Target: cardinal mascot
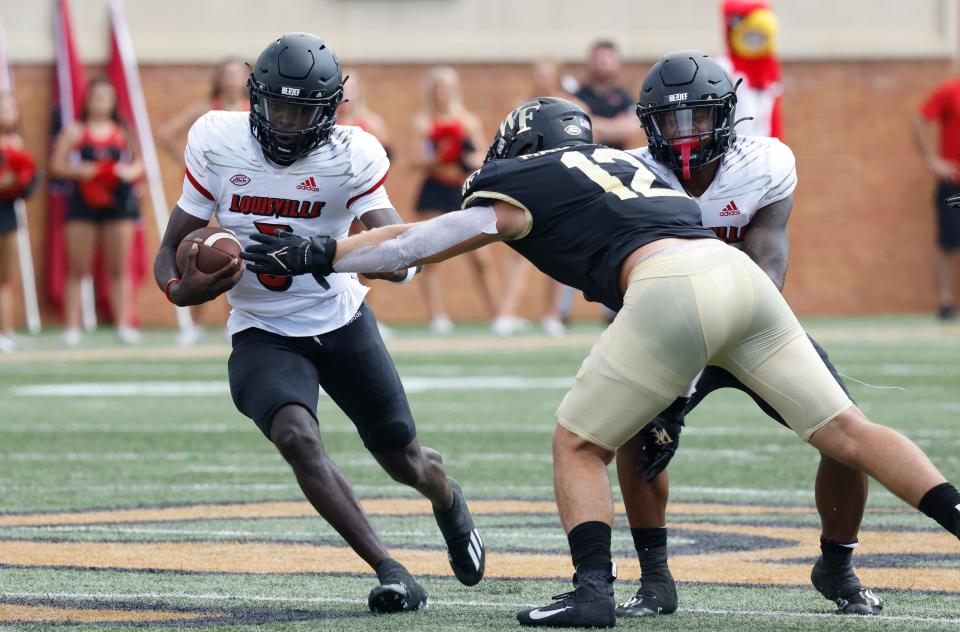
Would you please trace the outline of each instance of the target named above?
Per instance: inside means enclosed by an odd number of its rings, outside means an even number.
[[[783,129],[781,107],[782,93],[781,70],[777,54],[778,20],[766,2],[757,0],[725,0],[722,5],[725,26],[727,57],[722,59],[734,82],[741,81],[737,91],[737,118],[753,117],[739,123],[736,128],[738,134],[748,136],[771,136],[783,140]]]

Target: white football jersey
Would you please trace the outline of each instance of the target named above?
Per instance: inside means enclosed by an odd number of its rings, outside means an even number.
[[[722,158],[716,176],[702,196],[693,198],[700,206],[703,226],[713,229],[719,238],[731,245],[739,247],[757,211],[792,194],[797,182],[794,156],[790,148],[775,138],[742,136],[738,135]],[[629,152],[641,160],[659,179],[677,191],[684,191],[683,185],[675,172],[652,157],[646,146]]]
[[[393,208],[383,186],[390,163],[379,141],[358,127],[335,126],[329,141],[314,153],[283,168],[268,161],[251,132],[247,112],[212,111],[199,118],[190,129],[185,155],[186,171],[178,207],[200,219],[209,220],[215,212],[218,224],[234,232],[244,247],[252,244],[251,234],[288,230],[302,236],[327,235],[336,239],[346,236],[352,221],[371,209]],[[367,291],[353,274],[333,274],[325,278],[330,288],[325,290],[311,274],[283,278],[244,271],[240,283],[227,293],[232,309],[228,323],[229,334],[255,327],[286,336],[312,336],[334,330],[348,323],[355,316]]]

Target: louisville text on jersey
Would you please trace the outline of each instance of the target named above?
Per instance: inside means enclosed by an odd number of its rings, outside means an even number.
[[[318,201],[304,200],[233,194],[231,200],[229,211],[237,213],[289,218],[314,218],[319,217],[326,202]]]

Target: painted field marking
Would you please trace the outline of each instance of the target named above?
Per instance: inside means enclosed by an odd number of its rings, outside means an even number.
[[[210,381],[87,382],[51,384],[35,384],[15,386],[9,389],[12,395],[27,397],[131,397],[154,396],[191,396],[230,395],[229,385],[226,380]],[[461,377],[435,377],[412,376],[403,378],[404,389],[409,393],[454,390],[517,390],[540,389],[568,389],[573,383],[572,377],[483,376]]]
[[[20,537],[6,537],[0,550],[0,565],[34,568],[126,569],[130,570],[214,573],[364,573],[369,569],[347,546],[309,541],[149,541],[45,540]],[[737,583],[793,586],[805,582],[806,568],[799,568],[796,560],[813,559],[818,554],[819,528],[800,525],[737,524],[684,522],[682,518],[673,522],[674,529],[701,534],[697,538],[730,538],[768,543],[735,550],[713,550],[676,554],[671,562],[676,573],[693,581],[717,584]],[[204,505],[52,513],[0,515],[0,527],[31,527],[125,523],[130,529],[146,523],[315,516],[315,510],[305,501],[272,502]],[[955,569],[916,565],[909,568],[870,566],[859,569],[862,580],[875,588],[960,592],[960,580]],[[506,578],[561,578],[569,575],[569,557],[561,553],[495,549],[488,551],[488,576]],[[869,550],[882,550],[904,555],[936,556],[956,542],[949,534],[936,531],[899,531],[888,529],[866,530],[860,539]],[[813,515],[813,508],[699,503],[673,505],[677,513],[730,515]],[[476,500],[470,504],[475,515],[555,516],[556,508],[552,501]],[[395,547],[396,558],[417,573],[444,576],[450,571],[442,550],[407,545]],[[422,499],[372,499],[362,502],[367,514],[380,516],[431,516],[429,501]],[[621,576],[629,580],[638,577],[636,559],[624,560]]]
[[[68,492],[85,491],[99,493],[114,493],[128,491],[180,491],[184,492],[244,490],[249,491],[281,491],[295,493],[300,489],[295,483],[206,483],[184,484],[110,484],[94,485],[86,484],[66,485],[20,484],[0,482],[0,490],[12,492],[32,491],[39,492]],[[764,489],[733,487],[678,486],[671,486],[672,492],[702,497],[707,496],[723,498],[731,497],[780,499],[785,497],[806,499],[814,497],[814,492],[808,488],[776,488]],[[495,485],[473,484],[469,487],[473,492],[492,495],[515,494],[519,495],[528,494],[546,495],[554,493],[553,485]],[[411,497],[418,497],[417,493],[397,485],[378,485],[356,484],[351,487],[357,492],[373,495],[389,495],[405,494]],[[871,499],[891,499],[896,498],[886,490],[879,489],[871,494]]]

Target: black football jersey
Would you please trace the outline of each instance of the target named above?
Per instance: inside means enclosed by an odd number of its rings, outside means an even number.
[[[625,152],[601,145],[581,145],[576,147],[560,148],[520,157],[489,162],[468,178],[464,186],[463,208],[500,199],[524,209],[530,214],[532,221],[528,234],[506,243],[552,278],[583,291],[588,300],[602,303],[613,310],[622,308],[622,296],[619,287],[619,274],[623,261],[637,248],[662,238],[715,238],[714,232],[702,226],[700,209],[694,200],[661,182],[638,160]]]

